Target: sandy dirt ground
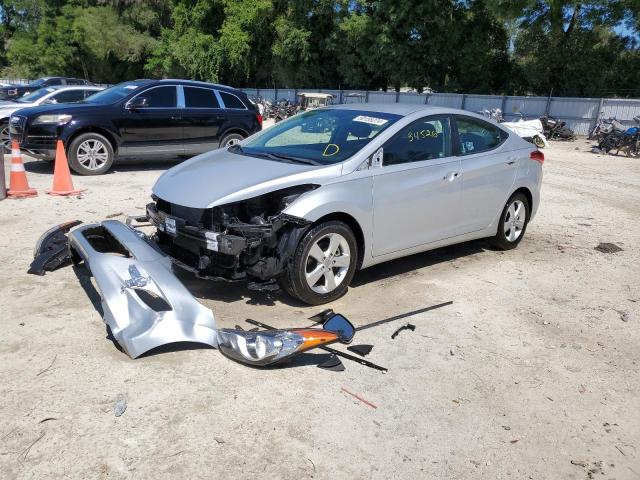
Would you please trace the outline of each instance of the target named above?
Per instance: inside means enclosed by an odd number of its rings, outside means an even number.
[[[387,375],[345,360],[346,371],[338,374],[315,367],[326,355],[309,353],[288,369],[254,370],[233,362],[211,349],[174,347],[133,361],[115,348],[94,305],[99,302],[86,271],[69,267],[40,277],[25,274],[36,239],[47,227],[74,217],[89,222],[140,211],[149,199],[151,185],[167,164],[127,166],[101,177],[74,177],[76,186],[87,190],[80,198],[53,198],[43,193],[51,185],[51,164],[27,161],[28,181],[42,193],[35,199],[0,201],[0,479],[254,478],[453,479],[640,479],[640,160],[591,154],[585,139],[548,148],[541,207],[518,250],[497,252],[482,240],[397,260],[358,273],[347,295],[329,306],[361,324],[451,299],[454,305],[410,318],[416,331],[404,331],[393,341],[390,336],[404,321],[361,332],[355,342],[376,345],[368,359],[389,368]],[[305,319],[322,309],[301,306],[285,296],[250,292],[241,285],[212,284],[182,276],[199,300],[214,311],[220,326],[235,326],[249,317],[283,327],[306,325]],[[593,250],[601,242],[615,242],[623,251],[608,254]],[[123,396],[128,404],[123,416],[114,416],[114,404]],[[343,388],[370,402],[376,409],[344,392]]]

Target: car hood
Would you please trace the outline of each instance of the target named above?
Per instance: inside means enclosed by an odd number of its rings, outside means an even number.
[[[341,175],[342,165],[316,166],[275,161],[229,152],[225,149],[219,149],[195,157],[170,169],[160,176],[152,190],[156,196],[168,202],[191,208],[208,208],[254,197],[280,189],[308,183],[322,184]]]
[[[33,107],[36,104],[32,103],[9,102],[5,104],[0,102],[0,115],[3,115],[4,113],[9,114],[21,109]]]
[[[105,106],[96,104],[84,103],[71,103],[67,104],[49,104],[30,107],[28,111],[22,112],[26,115],[55,114],[54,113],[72,114],[78,112],[86,112],[93,109],[99,109]]]

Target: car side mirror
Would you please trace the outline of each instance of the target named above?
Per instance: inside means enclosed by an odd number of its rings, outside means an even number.
[[[333,314],[323,325],[323,329],[337,334],[340,342],[347,344],[351,342],[355,334],[355,328],[347,318],[340,314]]]
[[[384,154],[383,147],[381,147],[370,157],[369,164],[369,168],[373,169],[374,168],[379,168],[383,166],[383,160]]]
[[[145,97],[138,96],[128,102],[124,107],[128,110],[134,110],[148,107],[148,99]]]
[[[53,99],[48,99],[43,103],[48,104],[56,104],[58,103],[57,100],[56,100],[52,98]]]

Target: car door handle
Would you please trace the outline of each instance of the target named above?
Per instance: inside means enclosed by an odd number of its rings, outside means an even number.
[[[179,120],[182,118],[179,116],[171,116],[170,119],[173,120]]]
[[[513,157],[509,157],[507,162],[507,165],[514,165],[516,163],[517,159],[518,158]]]
[[[448,174],[443,177],[443,180],[451,182],[453,181],[460,176],[460,172],[449,172]]]

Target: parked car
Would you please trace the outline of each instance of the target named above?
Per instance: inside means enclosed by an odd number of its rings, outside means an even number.
[[[45,87],[67,85],[91,85],[91,82],[83,79],[63,77],[44,77],[27,84],[17,84],[4,86],[0,88],[0,100],[7,100],[16,99],[24,95],[35,91]]]
[[[478,238],[491,237],[498,249],[511,249],[517,247],[539,206],[544,155],[532,145],[493,121],[462,110],[404,104],[353,104],[327,107],[300,113],[231,147],[200,155],[165,172],[152,188],[154,202],[147,205],[147,218],[157,227],[156,242],[177,265],[203,278],[272,283],[277,279],[285,290],[300,301],[315,305],[332,301],[344,294],[356,270],[407,255]],[[306,124],[327,126],[323,130],[307,129]]]
[[[94,94],[78,104],[58,105],[43,105],[22,110],[10,117],[10,134],[20,142],[21,148],[36,157],[51,158],[55,153],[56,140],[62,140],[66,147],[69,164],[75,172],[85,175],[99,175],[108,171],[116,159],[157,159],[196,155],[221,146],[230,146],[261,129],[262,117],[243,92],[226,86],[183,80],[138,80],[122,83]]]
[[[79,102],[99,91],[103,89],[102,87],[92,86],[60,86],[46,87],[35,91],[15,100],[0,103],[0,141],[5,152],[10,151],[11,145],[9,130],[9,120],[11,115],[15,112],[21,109],[40,105],[70,103]]]

